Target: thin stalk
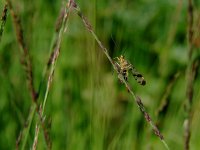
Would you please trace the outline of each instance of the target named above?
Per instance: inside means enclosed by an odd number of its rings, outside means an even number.
[[[32,105],[29,113],[27,122],[26,123],[27,125],[22,132],[24,132],[20,135],[24,135],[23,140],[24,142],[22,144],[21,150],[24,150],[26,145],[30,129],[32,122],[36,109],[36,105]],[[17,143],[15,144],[18,145],[20,144],[18,143],[22,140],[20,139],[16,140],[19,142]],[[22,136],[20,136],[18,137],[22,138]]]
[[[47,132],[43,123],[43,119],[40,113],[39,106],[37,102],[38,98],[38,94],[35,89],[34,85],[33,70],[31,59],[29,54],[29,50],[26,44],[20,18],[14,10],[12,4],[10,0],[7,0],[7,3],[10,10],[12,19],[13,19],[13,23],[15,30],[17,41],[19,45],[20,49],[20,55],[21,53],[20,60],[21,58],[21,63],[24,69],[26,74],[26,78],[31,96],[32,101],[35,106],[30,110],[32,111],[28,117],[28,124],[27,128],[26,125],[23,132],[22,130],[22,134],[20,134],[18,139],[16,143],[16,148],[18,148],[21,139],[24,139],[22,145],[22,150],[25,148],[27,141],[27,139],[30,128],[35,111],[36,111],[40,119],[40,123],[42,124],[43,129],[46,143],[48,146],[48,138],[46,137],[49,137]],[[30,117],[30,121],[29,119]],[[25,135],[25,139],[24,137]]]
[[[79,17],[81,18],[83,22],[85,27],[92,35],[98,44],[101,49],[108,59],[115,71],[117,72],[118,76],[118,77],[123,83],[125,85],[129,92],[132,96],[141,112],[142,112],[147,122],[149,123],[153,130],[156,136],[160,137],[159,138],[162,142],[167,150],[169,150],[169,148],[166,142],[165,141],[163,136],[155,125],[154,123],[151,119],[149,114],[147,113],[141,100],[138,96],[135,95],[127,81],[126,82],[121,74],[120,75],[119,69],[115,63],[109,55],[108,50],[104,47],[102,43],[97,36],[93,30],[91,25],[86,18],[82,13],[79,6],[77,4],[74,0],[72,0],[74,9]]]
[[[54,73],[56,66],[57,61],[60,53],[61,41],[62,43],[63,36],[66,30],[66,27],[69,16],[70,11],[72,7],[72,5],[71,0],[69,0],[69,1],[65,8],[64,16],[60,18],[62,18],[62,23],[57,32],[58,32],[58,35],[53,46],[53,50],[47,65],[47,69],[45,74],[47,75],[47,83],[45,93],[41,110],[41,116],[43,117],[46,104],[50,88],[53,78]],[[40,130],[40,124],[38,123],[36,124],[35,135],[34,140],[32,148],[34,150],[37,148],[38,137]],[[51,149],[51,147],[48,147],[48,149]]]
[[[194,91],[193,86],[194,86],[194,82],[195,74],[196,70],[192,69],[193,67],[194,61],[192,60],[193,50],[193,36],[194,32],[193,27],[193,18],[194,20],[193,11],[193,5],[192,0],[188,0],[188,12],[187,10],[188,16],[188,29],[187,33],[188,41],[188,63],[186,75],[186,79],[187,84],[186,87],[186,112],[187,116],[185,119],[184,123],[185,127],[184,136],[184,148],[185,150],[189,150],[190,148],[190,143],[191,131],[192,113],[192,107]]]
[[[58,17],[56,24],[55,32],[56,34],[54,35],[52,44],[51,48],[52,50],[54,46],[55,47],[56,44],[58,39],[58,34],[60,30],[62,23],[62,22],[64,15],[63,9],[62,9],[59,16]],[[44,70],[43,78],[42,78],[38,92],[38,96],[42,94],[41,93],[42,85],[46,83],[45,80],[46,78],[49,74],[50,63],[53,56],[53,53],[52,53],[47,64],[47,66]],[[31,126],[33,119],[34,114],[37,108],[37,107],[34,106],[36,105],[32,106],[33,108],[29,114],[28,118],[32,118],[31,119],[27,119],[27,122],[28,126],[27,124],[28,127]],[[25,140],[23,140],[22,146],[23,150],[25,147],[25,143],[26,145],[28,135],[30,128],[26,129],[27,128],[23,129],[27,131],[28,132],[25,132],[26,133],[25,138],[26,136]],[[49,141],[49,137],[47,133],[45,137],[46,142],[47,141]],[[47,142],[50,144],[47,144],[50,149],[51,146],[51,142]],[[45,121],[43,120],[41,116],[40,119],[43,123]],[[46,133],[48,132],[46,131],[45,131]],[[37,129],[38,131],[38,126]],[[25,133],[23,132],[21,132],[23,133]],[[44,124],[43,125],[44,127]]]
[[[28,84],[29,90],[31,94],[32,100],[35,101],[37,100],[37,93],[34,87],[33,78],[33,70],[31,60],[29,55],[29,51],[26,44],[24,39],[24,35],[21,24],[21,21],[19,17],[14,10],[12,4],[10,0],[7,0],[7,3],[10,10],[13,21],[13,22],[15,29],[16,33],[17,41],[20,47],[21,58],[21,63],[25,70]]]

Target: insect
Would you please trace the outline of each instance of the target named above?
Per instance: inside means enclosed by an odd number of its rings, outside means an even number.
[[[146,83],[145,79],[144,78],[141,73],[138,72],[133,65],[128,62],[122,54],[120,57],[117,57],[113,59],[118,61],[115,61],[116,67],[118,68],[118,72],[123,76],[126,81],[128,81],[128,78],[129,72],[130,70],[132,74],[136,81],[141,85],[145,85]]]

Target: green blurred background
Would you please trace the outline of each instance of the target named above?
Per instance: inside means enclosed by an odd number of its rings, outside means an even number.
[[[52,144],[52,149],[85,150],[103,150],[107,149],[124,150],[142,150],[146,149],[151,150],[160,150],[164,148],[161,142],[154,134],[125,87],[118,81],[116,73],[113,74],[112,67],[96,43],[94,39],[85,28],[81,20],[75,13],[71,13],[69,20],[68,27],[62,42],[61,51],[56,67],[53,81],[45,109],[46,121],[51,120],[51,127],[50,132]],[[135,93],[141,97],[143,102],[152,118],[159,128],[164,136],[166,141],[171,149],[183,149],[184,145],[184,121],[186,114],[184,109],[186,85],[185,71],[187,64],[187,53],[188,49],[186,31],[187,33],[187,5],[186,1],[180,0],[139,0],[135,1],[127,0],[96,0],[86,1],[76,0],[85,15],[91,23],[100,40],[107,47],[112,58],[116,57],[122,54],[142,73],[147,82],[146,86],[141,86],[130,76],[129,81]],[[10,13],[9,11],[8,16],[0,47],[0,149],[14,149],[17,137],[23,128],[31,106],[33,104],[25,80],[25,74],[20,62],[19,48],[16,38]],[[26,42],[28,46],[33,64],[34,74],[34,84],[37,89],[42,78],[42,74],[48,60],[50,52],[50,46],[53,38],[56,19],[62,5],[62,1],[46,0],[19,0],[13,2],[14,8],[21,18]],[[199,112],[200,106],[200,79],[198,78],[195,83],[194,87],[193,120],[192,124],[191,149],[196,150],[200,147],[200,116]],[[195,2],[194,18],[195,36],[198,39],[200,16],[199,3]],[[37,115],[32,124],[26,147],[27,150],[32,146]],[[39,137],[38,149],[45,149],[45,141],[41,130]],[[5,0],[0,0],[0,12],[2,12]],[[166,100],[166,105],[161,110],[162,104]],[[199,46],[197,42],[195,49],[199,50]]]

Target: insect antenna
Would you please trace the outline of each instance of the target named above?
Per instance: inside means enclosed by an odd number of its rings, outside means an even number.
[[[115,41],[112,34],[111,33],[111,38],[114,44],[114,46],[118,47],[116,48],[119,49],[119,46]],[[114,62],[118,70],[118,73],[120,69],[120,65],[115,61]],[[118,57],[114,57],[116,58],[113,58],[113,60],[116,60]],[[112,72],[113,75],[114,71],[114,69]]]
[[[111,38],[113,42],[115,47],[117,47],[118,50],[119,48],[119,46],[115,41],[112,34],[111,33]]]
[[[123,49],[122,51],[122,55],[125,56],[126,51],[127,53],[126,49]]]
[[[116,48],[120,50],[120,47],[115,41],[112,34],[111,33],[111,38],[113,42],[116,47]],[[124,49],[121,51],[121,55],[124,56],[125,56],[126,51],[127,53],[126,49]]]

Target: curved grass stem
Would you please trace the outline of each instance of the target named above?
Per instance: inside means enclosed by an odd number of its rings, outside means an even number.
[[[156,136],[160,137],[159,138],[162,142],[166,149],[169,150],[169,146],[168,145],[164,139],[163,134],[162,136],[160,132],[154,123],[151,119],[149,114],[147,113],[143,104],[140,98],[137,96],[135,94],[131,88],[127,81],[126,82],[121,74],[120,75],[119,69],[116,65],[115,63],[110,56],[107,49],[104,47],[102,43],[97,36],[93,30],[91,25],[84,15],[82,13],[80,8],[74,0],[72,1],[73,3],[74,9],[79,17],[80,17],[86,29],[91,33],[93,37],[96,41],[103,52],[106,56],[109,61],[112,65],[112,66],[117,73],[118,74],[118,78],[121,80],[128,90],[129,92],[132,96],[140,110],[143,114],[147,122],[149,123],[153,130]]]
[[[56,66],[57,61],[60,53],[61,41],[62,43],[63,36],[66,30],[67,20],[68,22],[69,15],[71,8],[71,1],[69,0],[69,1],[64,10],[64,17],[62,11],[59,17],[61,19],[61,23],[60,27],[58,24],[56,27],[56,32],[59,33],[55,35],[57,35],[55,38],[53,45],[53,50],[50,57],[48,62],[47,67],[44,78],[48,78],[47,79],[47,80],[45,92],[43,100],[43,103],[41,109],[41,115],[43,119],[44,117],[44,112],[48,96],[50,88],[53,78],[54,73]],[[40,125],[38,122],[36,125],[35,132],[34,143],[33,141],[32,149],[35,150],[37,147],[38,137],[40,130]],[[51,145],[50,145],[46,148],[51,149]],[[46,79],[42,79],[44,80]]]

